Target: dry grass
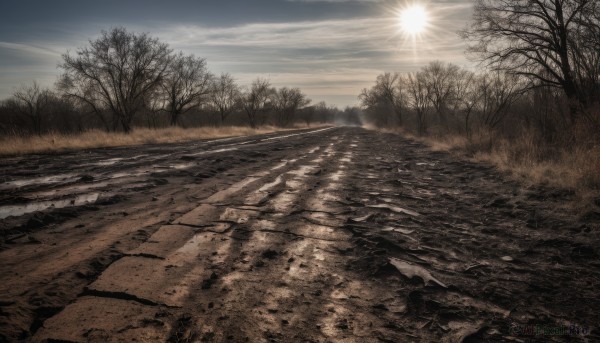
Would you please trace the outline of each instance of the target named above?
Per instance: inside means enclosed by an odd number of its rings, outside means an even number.
[[[94,130],[78,134],[68,135],[52,133],[39,136],[22,137],[14,136],[0,138],[0,155],[16,155],[77,149],[82,149],[104,147],[125,146],[156,143],[172,143],[237,136],[244,136],[268,133],[277,131],[290,130],[269,126],[265,126],[258,129],[252,129],[248,127],[208,127],[184,129],[180,128],[167,128],[157,129],[137,128],[131,134],[117,133],[109,133],[102,131]]]
[[[400,133],[409,138],[425,143],[434,150],[451,152],[475,162],[485,162],[493,165],[500,170],[529,185],[547,185],[552,187],[576,190],[577,195],[576,206],[584,210],[587,203],[600,196],[600,146],[582,144],[567,148],[551,148],[541,145],[531,136],[524,136],[514,141],[499,139],[490,140],[490,134],[484,133],[474,136],[470,142],[465,136],[457,135],[440,135],[418,136],[403,130],[388,130],[382,131]]]

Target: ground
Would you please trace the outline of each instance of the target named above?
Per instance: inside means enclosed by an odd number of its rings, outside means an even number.
[[[600,271],[598,257],[600,224],[598,212],[574,215],[568,204],[574,194],[567,190],[524,186],[501,175],[489,166],[466,162],[397,135],[352,128],[325,128],[203,142],[100,149],[51,155],[35,155],[0,159],[3,178],[0,188],[0,342],[161,342],[461,342],[598,341]]]

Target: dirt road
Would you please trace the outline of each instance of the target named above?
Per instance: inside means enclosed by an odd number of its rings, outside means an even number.
[[[75,153],[0,159],[3,181],[0,185],[0,341],[65,342],[408,342],[599,341],[600,303],[599,223],[597,213],[578,218],[563,204],[573,195],[568,191],[524,187],[499,175],[491,167],[465,162],[396,135],[378,133],[358,128],[329,128],[196,143],[101,149]]]

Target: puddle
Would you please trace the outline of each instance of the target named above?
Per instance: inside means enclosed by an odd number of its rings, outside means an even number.
[[[327,131],[332,129],[334,128],[326,128],[322,129],[316,130],[313,131],[300,133],[274,137],[262,139],[261,142],[273,140],[282,139],[297,136],[303,135],[312,134],[320,132]]]
[[[19,188],[25,186],[31,185],[46,184],[51,184],[60,183],[73,182],[77,181],[80,177],[75,174],[60,174],[56,175],[40,177],[25,179],[10,181],[0,184],[0,189],[6,189]]]
[[[230,151],[234,151],[239,149],[237,148],[223,148],[221,149],[211,150],[194,153],[187,154],[187,156],[197,156],[209,154],[214,153],[225,152]]]
[[[401,233],[407,235],[411,234],[415,232],[415,230],[413,230],[402,228],[389,227],[385,227],[382,231],[387,232],[396,232]]]
[[[63,196],[67,196],[90,191],[108,186],[111,183],[104,181],[100,182],[80,185],[68,186],[58,188],[46,191],[42,191],[27,193],[24,194],[25,197],[34,199],[39,198],[57,198]]]
[[[113,165],[123,160],[123,158],[110,158],[112,159],[108,159],[93,163],[89,164],[91,165],[98,166],[108,166]]]
[[[18,205],[4,206],[0,207],[0,220],[12,216],[18,216],[37,211],[41,211],[52,208],[62,208],[74,206],[79,206],[96,202],[99,197],[99,193],[90,193],[68,199],[39,202],[22,205]]]
[[[170,169],[181,170],[188,169],[196,165],[195,163],[180,163],[178,164],[172,164],[165,166],[156,166],[153,168],[162,169]]]
[[[134,171],[130,172],[118,172],[118,173],[103,175],[109,179],[115,179],[129,177],[137,177],[145,175],[151,172],[150,171],[150,170],[143,169],[143,170]],[[158,166],[153,166],[154,169]],[[159,172],[161,171],[157,171],[155,172]]]
[[[420,214],[414,211],[404,208],[397,206],[386,204],[378,204],[374,205],[368,205],[367,207],[371,208],[382,209],[387,209],[391,211],[396,213],[405,214],[416,217],[420,216]],[[368,199],[364,199],[367,200],[368,202]]]

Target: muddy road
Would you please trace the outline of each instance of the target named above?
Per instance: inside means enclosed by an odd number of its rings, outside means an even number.
[[[396,135],[378,133],[358,128],[327,128],[194,143],[99,149],[82,152],[0,159],[0,342],[460,342],[599,341],[600,298],[599,225],[597,212],[582,217],[572,214],[565,204],[573,195],[569,191],[524,186],[508,180],[488,166],[465,162]]]

